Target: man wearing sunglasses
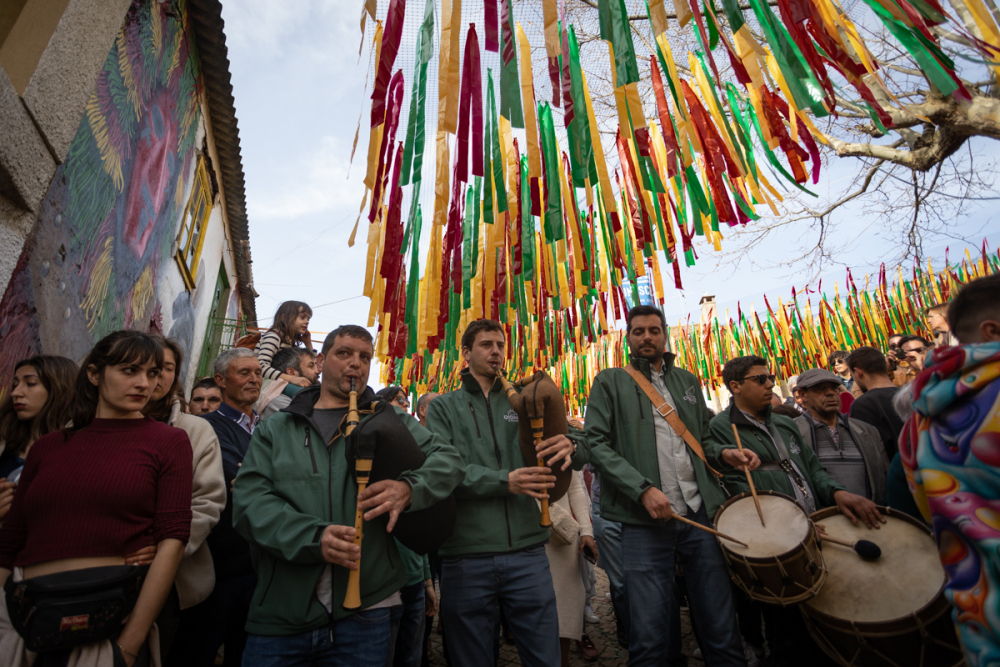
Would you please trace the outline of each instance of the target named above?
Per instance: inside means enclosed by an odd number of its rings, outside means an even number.
[[[756,491],[769,490],[778,492],[793,498],[810,514],[821,508],[834,505],[855,524],[859,519],[870,528],[878,528],[883,520],[874,503],[868,499],[849,492],[826,472],[813,449],[803,445],[799,429],[792,419],[771,413],[771,398],[775,379],[763,357],[745,356],[729,360],[723,368],[723,381],[733,396],[729,408],[712,419],[705,449],[709,462],[720,467],[727,489],[734,494],[750,491],[745,472],[729,463],[725,454],[737,447],[732,426],[736,425],[744,451],[755,453],[761,463],[752,473]],[[798,665],[826,659],[808,635],[797,609],[760,604],[775,665]]]

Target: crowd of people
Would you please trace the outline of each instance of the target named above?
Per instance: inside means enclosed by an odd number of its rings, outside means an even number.
[[[536,445],[544,466],[527,464],[520,445],[519,417],[498,377],[507,353],[504,327],[493,320],[473,320],[462,334],[461,386],[453,392],[421,395],[413,407],[403,387],[368,388],[374,342],[366,328],[345,324],[327,335],[319,351],[312,350],[307,303],[282,303],[269,330],[218,355],[212,377],[198,379],[185,397],[182,380],[186,350],[171,338],[118,330],[99,341],[80,363],[47,354],[20,360],[0,412],[0,580],[0,664],[17,666],[400,665],[427,665],[431,620],[438,618],[448,665],[481,667],[497,664],[501,637],[510,638],[525,666],[567,665],[573,645],[590,661],[599,654],[584,630],[593,617],[594,565],[607,572],[619,643],[632,665],[684,665],[679,609],[688,607],[701,658],[710,666],[831,664],[811,637],[795,607],[761,603],[734,584],[719,542],[704,530],[730,497],[754,487],[792,497],[806,513],[833,506],[855,524],[879,530],[885,505],[934,524],[950,581],[946,594],[957,609],[963,578],[944,556],[941,525],[961,525],[949,500],[972,498],[985,508],[1000,499],[995,436],[1000,418],[1000,276],[971,282],[950,302],[926,311],[933,342],[918,336],[892,336],[885,351],[867,347],[832,353],[827,365],[791,377],[787,401],[777,393],[773,364],[758,355],[730,359],[721,373],[732,400],[718,415],[708,408],[699,378],[674,364],[662,311],[639,305],[627,314],[628,366],[603,369],[592,382],[585,417]],[[420,463],[364,487],[358,461],[367,425],[379,423],[419,449]],[[989,608],[955,617],[969,665],[987,664],[1000,649],[1000,632]],[[454,507],[454,527],[429,554],[406,546],[397,525],[446,505]],[[962,536],[983,562],[983,586],[994,588],[996,530],[987,518]],[[552,528],[540,526],[540,501],[548,500],[558,473],[572,470],[569,491],[551,503]],[[929,487],[928,467],[949,472],[955,488]]]

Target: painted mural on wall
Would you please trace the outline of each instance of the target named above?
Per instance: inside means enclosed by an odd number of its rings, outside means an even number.
[[[134,0],[100,73],[65,162],[59,167],[16,270],[0,304],[0,398],[8,387],[15,361],[35,353],[59,354],[78,360],[104,335],[121,327],[162,333],[164,305],[157,299],[157,286],[167,269],[176,271],[170,252],[186,202],[193,174],[200,114],[199,66],[184,0],[162,3],[155,0]]]

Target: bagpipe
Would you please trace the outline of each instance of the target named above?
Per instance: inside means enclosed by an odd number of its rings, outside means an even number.
[[[557,435],[565,435],[569,431],[564,397],[549,375],[543,371],[537,372],[512,384],[497,368],[497,374],[518,417],[519,427],[519,444],[525,463],[530,467],[547,467],[546,462],[537,455],[536,445],[542,441]],[[551,526],[548,503],[557,501],[567,492],[571,482],[573,470],[569,467],[565,470],[560,470],[556,467],[551,470],[556,479],[555,486],[548,491],[549,498],[541,501],[542,526]],[[516,386],[522,387],[520,393],[516,390]]]
[[[370,484],[383,480],[396,480],[402,472],[420,469],[426,458],[410,431],[388,403],[380,400],[374,400],[358,408],[356,388],[352,379],[345,433],[346,441],[345,455],[358,487],[359,495]],[[456,519],[456,506],[453,494],[422,510],[412,510],[401,513],[390,535],[407,548],[421,555],[438,548],[451,536]],[[360,608],[360,568],[350,571],[344,607],[348,609]],[[354,544],[361,546],[363,537],[363,510],[356,509]],[[385,524],[389,523],[389,513],[377,518]],[[361,413],[370,415],[363,423],[359,423]]]

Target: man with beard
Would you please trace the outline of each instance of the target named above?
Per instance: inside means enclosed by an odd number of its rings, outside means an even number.
[[[239,533],[260,548],[259,579],[247,619],[248,638],[242,667],[275,667],[289,665],[356,667],[387,664],[395,625],[401,612],[401,590],[408,582],[392,533],[402,511],[424,509],[447,497],[465,474],[460,455],[404,412],[389,407],[389,414],[363,410],[376,397],[367,384],[374,351],[371,334],[361,326],[344,325],[327,335],[317,360],[322,370],[322,383],[299,391],[286,409],[261,422],[255,430],[233,490],[233,524]],[[419,468],[401,473],[398,478],[377,480],[360,493],[346,454],[346,432],[352,384],[358,393],[359,431],[371,419],[399,419],[426,458]],[[347,609],[345,601],[351,571],[359,571],[360,606]],[[354,544],[356,509],[364,512],[363,544]],[[388,524],[374,519],[387,514]]]
[[[551,667],[560,663],[559,629],[554,588],[545,547],[550,531],[540,525],[540,512],[536,499],[548,498],[547,491],[554,486],[553,468],[564,469],[571,464],[577,446],[563,434],[544,440],[538,446],[538,455],[546,461],[547,467],[526,466],[519,445],[518,418],[496,374],[505,360],[505,338],[502,326],[494,320],[482,319],[470,323],[462,337],[461,348],[468,367],[461,372],[461,388],[435,398],[427,408],[427,428],[460,451],[466,465],[465,480],[455,491],[457,518],[453,534],[438,551],[443,561],[441,576],[441,615],[446,630],[445,640],[452,663],[464,667],[491,667],[496,661],[494,640],[497,636],[498,608],[502,608],[516,643],[522,664],[531,667]]]
[[[659,666],[667,663],[674,614],[674,575],[677,560],[683,565],[692,614],[706,662],[711,665],[747,665],[738,628],[728,570],[721,550],[712,535],[670,519],[676,513],[707,527],[726,498],[706,460],[700,443],[708,437],[710,416],[697,377],[674,364],[675,355],[665,352],[666,326],[662,312],[652,306],[637,306],[628,313],[627,337],[631,353],[631,372],[624,368],[606,369],[596,376],[589,395],[586,423],[588,459],[602,476],[601,517],[622,523],[623,568],[630,615],[629,666]],[[727,450],[722,457],[729,466],[759,465],[756,455]],[[644,384],[659,394],[654,403]]]

